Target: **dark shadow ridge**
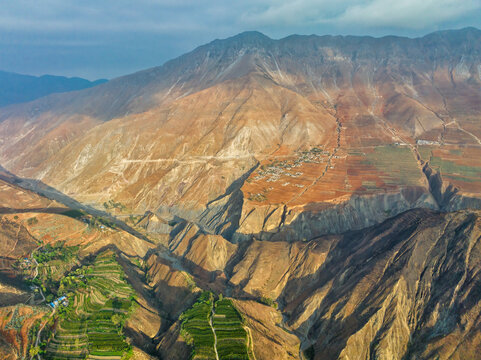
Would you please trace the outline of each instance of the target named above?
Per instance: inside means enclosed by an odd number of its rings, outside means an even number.
[[[301,303],[314,294],[316,290],[332,282],[317,311],[300,326],[307,327],[309,336],[304,342],[304,346],[314,343],[316,355],[323,354],[323,358],[337,358],[345,347],[347,339],[362,329],[386,301],[386,297],[394,292],[394,287],[402,276],[408,287],[406,295],[422,308],[417,312],[421,317],[416,320],[417,328],[412,331],[410,347],[403,359],[411,359],[422,353],[433,339],[445,337],[458,326],[461,315],[472,309],[479,300],[481,279],[465,278],[452,306],[448,305],[463,277],[470,236],[473,231],[475,214],[469,214],[459,222],[445,220],[445,215],[437,212],[422,210],[413,210],[398,216],[375,227],[342,235],[330,251],[326,260],[317,273],[301,279],[295,279],[288,282],[279,298],[286,299],[291,288],[305,289],[293,299],[286,303],[283,312],[291,324],[302,312]],[[352,314],[343,319],[339,315],[353,295],[356,288],[365,279],[373,276],[379,268],[383,269],[382,275],[372,283],[361,302],[357,304]],[[389,305],[380,329],[373,339],[372,350],[385,335],[383,331],[391,325],[397,315],[392,312],[397,300],[396,296]],[[441,315],[433,327],[423,327],[438,306],[441,306]],[[425,270],[415,268],[413,264],[425,262],[431,277],[424,277]],[[422,250],[423,243],[432,246],[434,250],[427,253]],[[418,281],[427,292],[415,294]],[[447,228],[438,236],[432,236],[447,223]],[[336,307],[331,310],[336,302]]]
[[[0,179],[10,184],[35,193],[39,195],[63,204],[71,209],[83,211],[88,214],[97,217],[105,218],[106,219],[120,229],[142,240],[152,243],[147,237],[120,220],[108,213],[83,204],[39,180],[20,178],[4,169],[4,168],[0,166]],[[63,215],[69,216],[68,211],[70,209],[63,209],[63,212],[51,212]],[[32,212],[32,209],[26,209],[22,212]],[[51,213],[46,209],[38,212]],[[53,211],[60,211],[57,207]]]

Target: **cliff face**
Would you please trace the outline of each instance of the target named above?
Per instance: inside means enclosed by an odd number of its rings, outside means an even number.
[[[31,103],[0,109],[0,163],[19,176],[37,178],[80,201],[99,206],[108,201],[124,204],[124,214],[160,213],[165,210],[231,238],[238,232],[238,240],[251,233],[270,238],[275,231],[292,240],[290,225],[298,233],[297,219],[313,219],[306,230],[305,238],[367,226],[411,208],[421,207],[454,210],[467,207],[480,207],[481,143],[480,117],[481,113],[480,31],[472,29],[435,33],[418,39],[396,38],[294,36],[274,41],[258,33],[244,33],[229,39],[214,41],[162,66],[113,80],[108,83],[73,94],[54,95]],[[336,223],[337,214],[342,213],[344,218]]]

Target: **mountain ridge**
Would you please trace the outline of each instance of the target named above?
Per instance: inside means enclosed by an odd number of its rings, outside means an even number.
[[[3,71],[0,70],[0,81],[2,84],[0,91],[0,107],[20,103],[28,102],[55,93],[59,93],[80,90],[98,85],[106,82],[109,80],[102,79],[91,81],[78,77],[69,77],[50,75],[35,76]]]
[[[56,94],[30,103],[0,108],[0,233],[2,275],[36,277],[52,296],[68,293],[71,310],[105,329],[124,345],[115,349],[104,343],[99,349],[116,351],[116,359],[132,350],[134,359],[177,358],[208,357],[235,344],[242,353],[259,360],[272,359],[347,360],[476,359],[481,343],[480,325],[481,204],[481,32],[472,28],[420,38],[293,37],[274,41],[255,31],[212,42],[161,66],[119,78],[93,88],[69,94]],[[76,357],[91,351],[98,339],[84,334],[85,325],[73,322],[71,327],[54,311],[50,315],[58,326],[49,326],[43,317],[44,332],[34,330],[35,320],[12,328],[24,314],[32,314],[47,297],[25,287],[2,286],[6,307],[0,307],[0,334],[11,340],[33,332],[15,344],[0,341],[0,354],[26,354],[30,343],[46,340],[47,357]],[[136,306],[125,312],[122,336],[114,326],[112,291],[119,280],[134,289]],[[222,339],[216,316],[217,299],[227,299],[237,328]],[[109,260],[92,274],[77,272],[99,257]],[[108,310],[106,321],[97,322],[92,315],[100,308]],[[41,268],[27,257],[40,255]],[[207,335],[205,343],[200,342],[196,328]],[[72,259],[59,262],[56,252]]]
[[[467,29],[431,34],[421,38],[386,38],[306,36],[273,40],[258,32],[246,32],[224,40],[215,40],[160,66],[112,80],[105,84],[73,94],[58,94],[27,104],[5,108],[0,111],[0,162],[19,176],[40,178],[69,194],[80,193],[80,200],[93,198],[104,189],[102,203],[108,195],[127,202],[134,211],[154,211],[178,205],[178,215],[193,212],[211,224],[202,214],[229,186],[257,164],[259,168],[241,186],[242,204],[240,227],[241,233],[256,234],[275,232],[304,213],[334,216],[342,207],[349,218],[344,229],[326,222],[308,237],[328,227],[341,231],[382,221],[390,214],[390,203],[396,199],[397,212],[420,206],[437,208],[443,192],[452,192],[447,209],[461,209],[467,204],[477,207],[478,155],[481,135],[477,120],[481,113],[480,75],[481,30]],[[382,159],[384,154],[402,158],[403,170],[399,172]],[[362,221],[362,208],[368,209],[368,222]]]

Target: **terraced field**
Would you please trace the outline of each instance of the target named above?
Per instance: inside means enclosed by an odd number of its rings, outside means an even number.
[[[215,307],[215,312],[213,318],[213,324],[217,339],[217,348],[219,359],[240,360],[250,360],[247,351],[247,334],[243,326],[243,321],[241,316],[229,299],[224,299],[216,302]]]
[[[105,252],[98,256],[93,264],[85,269],[86,286],[77,288],[69,298],[70,304],[65,310],[59,306],[59,315],[55,334],[48,344],[46,354],[46,359],[78,359],[93,358],[124,359],[129,357],[130,348],[121,332],[122,326],[129,314],[133,301],[134,292],[124,279],[123,270],[115,259],[115,255],[111,252]]]
[[[38,281],[37,285],[43,284],[52,287],[51,291],[54,288],[56,283],[60,281],[65,273],[69,271],[77,262],[77,255],[79,248],[78,246],[66,246],[64,242],[58,242],[53,245],[47,244],[34,252],[33,257],[38,263]]]
[[[192,359],[217,359],[216,354],[220,360],[249,360],[247,345],[247,334],[244,328],[242,317],[232,304],[231,300],[225,299],[219,300],[214,303],[212,293],[205,292],[191,308],[182,314],[181,318],[182,322],[182,334],[189,344],[192,345]]]
[[[213,297],[211,293],[204,292],[195,304],[181,315],[182,325],[182,330],[183,334],[186,339],[193,347],[192,359],[216,359],[214,347],[215,339],[209,322],[211,317],[213,302]]]
[[[372,152],[367,152],[367,156],[365,162],[370,165],[375,166],[380,173],[380,177],[386,185],[395,185],[412,186],[419,185],[419,181],[422,176],[421,172],[411,151],[407,146],[398,146],[388,145],[374,147]]]

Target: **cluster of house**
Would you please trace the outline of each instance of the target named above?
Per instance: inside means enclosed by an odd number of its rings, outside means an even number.
[[[438,141],[424,140],[421,139],[416,141],[417,145],[433,145],[438,146],[441,144]]]
[[[62,296],[57,299],[48,304],[53,308],[55,308],[60,304],[66,307],[69,305],[68,300],[66,296]]]
[[[20,266],[23,268],[29,268],[32,263],[32,262],[29,258],[25,258],[21,261]]]

